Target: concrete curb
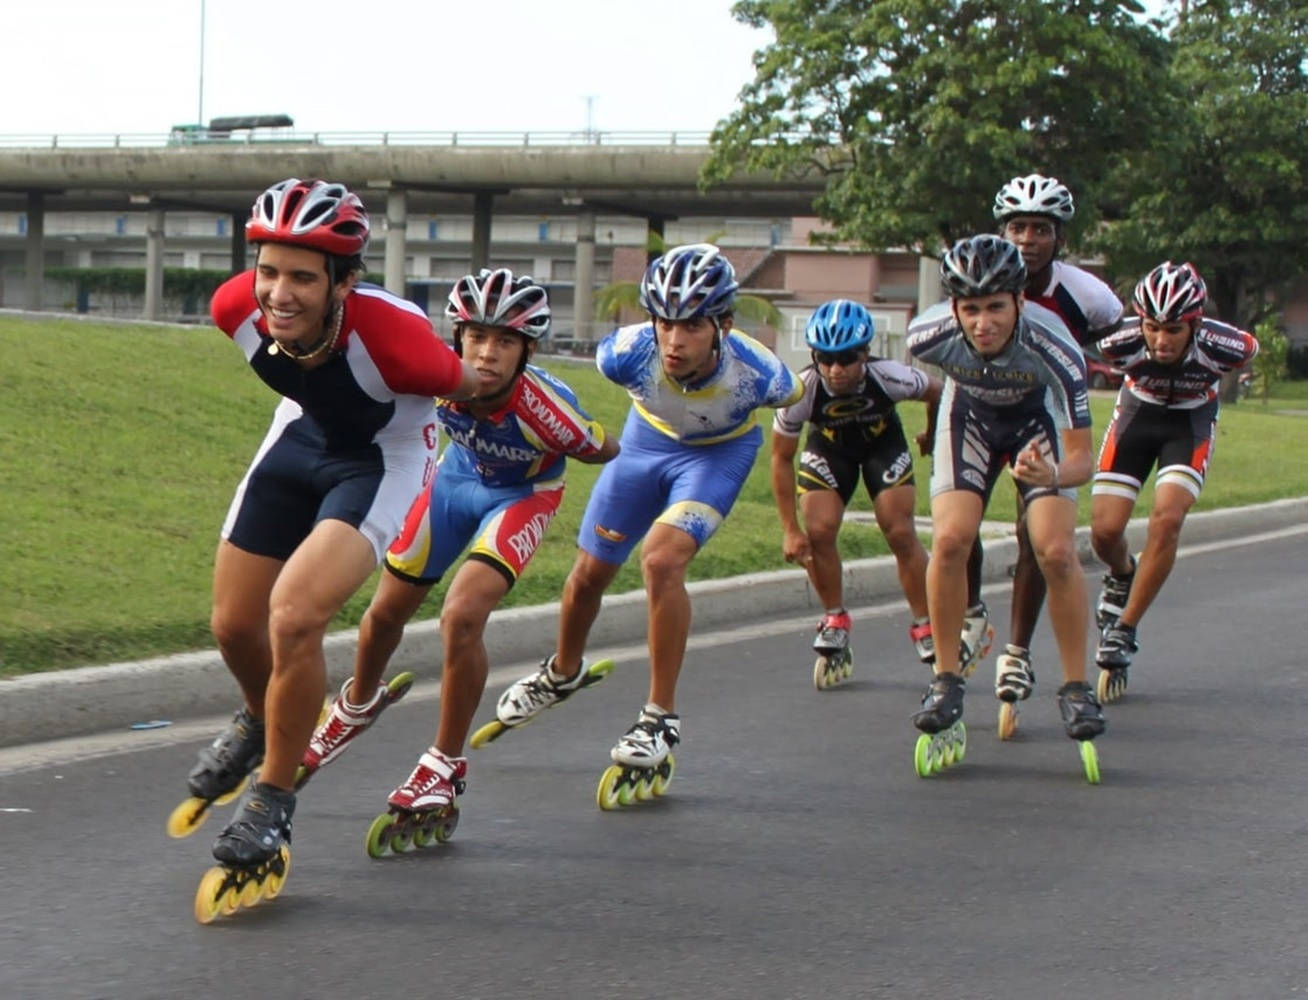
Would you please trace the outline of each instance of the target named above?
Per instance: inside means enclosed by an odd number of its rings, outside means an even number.
[[[124,728],[135,722],[156,719],[176,720],[225,712],[235,704],[235,685],[216,651],[182,654],[133,663],[112,664],[21,676],[0,682],[0,747]],[[818,605],[804,572],[798,569],[754,574],[690,584],[695,627],[710,628],[773,615],[793,615]],[[1308,523],[1308,497],[1194,514],[1187,521],[1182,541],[1188,546]],[[499,611],[492,615],[485,637],[492,664],[537,659],[549,650],[555,637],[559,603]],[[644,637],[646,604],[643,591],[608,596],[590,638],[593,646],[628,644]],[[900,593],[895,564],[888,556],[845,563],[844,573],[846,602],[855,606]],[[442,654],[438,621],[411,625],[391,664],[394,670],[412,670],[422,679],[439,679]],[[338,686],[351,671],[358,631],[350,630],[328,636],[326,654],[330,684]],[[985,582],[1004,579],[1015,557],[1016,541],[1010,536],[986,539]],[[1134,549],[1143,545],[1147,519],[1133,519],[1127,533]],[[1077,531],[1083,561],[1094,564],[1087,528]]]

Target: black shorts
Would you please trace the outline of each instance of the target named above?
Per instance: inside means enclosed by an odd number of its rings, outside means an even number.
[[[820,435],[810,433],[801,454],[797,476],[797,491],[801,494],[823,490],[836,491],[844,504],[848,504],[861,477],[870,497],[874,500],[882,490],[897,486],[914,484],[913,461],[902,428],[889,428],[864,451],[854,454],[829,446]]]
[[[1119,395],[1112,419],[1102,443],[1091,495],[1113,495],[1134,500],[1156,464],[1158,468],[1157,482],[1172,482],[1185,488],[1197,499],[1205,482],[1215,445],[1219,403],[1214,399],[1195,408],[1181,409],[1144,402],[1124,389]]]

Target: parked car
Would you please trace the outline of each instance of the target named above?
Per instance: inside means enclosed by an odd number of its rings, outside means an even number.
[[[1087,347],[1084,351],[1087,369],[1087,379],[1090,389],[1115,389],[1120,387],[1124,377],[1122,371],[1114,367],[1108,362],[1093,348]]]

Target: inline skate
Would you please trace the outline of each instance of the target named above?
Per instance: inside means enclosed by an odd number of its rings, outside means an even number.
[[[813,677],[815,688],[820,691],[836,686],[852,676],[852,650],[849,644],[849,637],[852,623],[849,614],[843,610],[837,614],[826,614],[816,627],[817,635],[811,647],[818,653],[814,666]]]
[[[295,778],[295,790],[300,790],[317,771],[343,754],[353,740],[374,724],[382,712],[390,705],[402,699],[412,687],[416,676],[411,672],[404,672],[379,687],[367,705],[357,706],[349,703],[346,696],[353,680],[347,679],[316,728],[305,751]]]
[[[1035,683],[1035,679],[1028,650],[1008,643],[1003,653],[999,654],[996,661],[995,697],[1000,700],[998,727],[998,735],[1001,740],[1009,740],[1016,734],[1019,716],[1018,703],[1029,698]]]
[[[368,831],[366,845],[368,855],[377,860],[389,853],[401,854],[413,847],[425,848],[438,843],[446,843],[452,836],[459,822],[458,798],[466,789],[467,759],[462,757],[450,757],[432,746],[421,757],[413,773],[388,796],[388,811],[375,818]]]
[[[194,902],[194,915],[199,923],[208,924],[221,915],[231,915],[241,907],[252,907],[262,900],[275,898],[281,891],[290,868],[291,821],[296,805],[295,793],[259,782],[252,786],[233,819],[214,842],[213,855],[220,864],[207,870],[198,886]]]
[[[170,837],[179,838],[190,835],[206,820],[213,805],[227,803],[239,796],[246,784],[248,777],[264,758],[264,721],[257,718],[244,706],[234,716],[227,728],[199,753],[196,763],[188,775],[187,784],[191,795],[172,811],[165,826]]]
[[[1092,740],[1104,731],[1106,724],[1099,702],[1087,683],[1080,681],[1068,681],[1058,690],[1058,705],[1068,736],[1078,742],[1086,779],[1090,784],[1098,784],[1100,780],[1099,759]]]
[[[1136,628],[1116,620],[1105,629],[1096,653],[1096,663],[1101,668],[1096,687],[1099,700],[1106,704],[1119,700],[1126,693],[1129,669],[1133,655],[1139,649]]]
[[[920,621],[911,625],[909,629],[909,636],[919,660],[925,665],[933,666],[935,662],[935,649],[932,629],[929,621]]]
[[[1130,572],[1124,576],[1117,576],[1110,572],[1103,574],[1100,594],[1096,606],[1096,624],[1102,634],[1121,617],[1129,598],[1137,565],[1133,556]]]
[[[544,710],[568,698],[577,691],[603,680],[614,669],[615,663],[610,659],[603,659],[587,667],[584,658],[576,675],[569,680],[560,680],[552,671],[556,656],[552,654],[543,660],[539,669],[509,686],[501,695],[496,706],[496,718],[477,729],[470,738],[469,745],[476,750],[498,738],[509,730],[524,725],[532,720]]]
[[[915,745],[914,760],[917,775],[925,778],[963,760],[966,749],[966,729],[962,721],[965,680],[956,673],[936,674],[922,698],[921,708],[912,718],[913,725],[922,732]]]
[[[664,794],[675,772],[675,758],[670,751],[680,743],[680,722],[678,714],[662,712],[647,704],[637,721],[610,751],[613,764],[604,771],[597,789],[597,804],[601,810],[609,811],[641,801],[646,801]]]
[[[965,679],[969,678],[992,647],[995,631],[988,618],[988,610],[984,602],[979,602],[965,611],[963,627],[960,639],[960,674]]]

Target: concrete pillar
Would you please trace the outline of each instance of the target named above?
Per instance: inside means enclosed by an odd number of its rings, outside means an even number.
[[[917,310],[919,314],[927,308],[942,300],[943,296],[940,278],[940,262],[934,258],[922,255],[919,259],[919,266],[917,304]]]
[[[165,223],[165,210],[156,208],[147,211],[146,236],[146,268],[143,318],[149,320],[160,320],[162,313],[163,273],[163,250]]]
[[[233,274],[240,273],[246,269],[246,261],[245,222],[249,216],[243,213],[242,214],[232,213],[232,229],[230,245],[230,267]]]
[[[591,210],[583,209],[577,217],[577,234],[575,258],[574,313],[575,337],[579,342],[589,345],[596,341],[594,295],[596,214]]]
[[[478,191],[474,197],[474,207],[471,264],[472,273],[489,266],[490,257],[491,227],[493,204],[493,193],[486,191]]]
[[[26,237],[26,267],[25,308],[34,311],[42,310],[43,304],[44,266],[44,191],[28,191],[26,201],[27,232]]]
[[[384,272],[384,285],[387,290],[398,296],[404,296],[406,289],[406,264],[407,192],[402,189],[392,189],[387,194]]]

